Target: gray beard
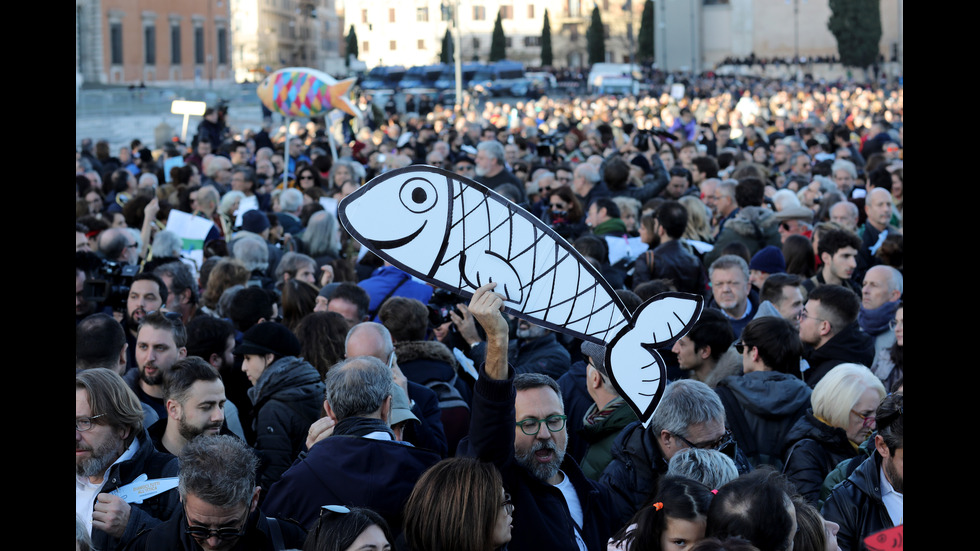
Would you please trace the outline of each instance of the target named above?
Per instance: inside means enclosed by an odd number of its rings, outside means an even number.
[[[565,454],[565,449],[558,449],[554,442],[550,440],[546,441],[536,440],[533,446],[524,453],[515,452],[515,458],[517,462],[529,471],[542,482],[546,482],[557,474],[563,461]],[[554,451],[554,461],[547,464],[538,463],[535,457],[535,452],[542,449],[550,449]],[[541,430],[547,430],[546,426]]]
[[[90,477],[99,476],[105,473],[107,468],[121,455],[122,441],[108,441],[99,448],[94,450],[91,458],[79,461],[76,461],[76,476]]]

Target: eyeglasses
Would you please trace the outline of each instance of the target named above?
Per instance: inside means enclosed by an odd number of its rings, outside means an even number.
[[[851,412],[856,415],[862,419],[862,428],[869,429],[875,429],[876,417],[874,412],[865,415],[852,409]]]
[[[314,178],[312,175],[308,174],[304,175],[299,176],[299,180],[314,180]]]
[[[735,442],[731,431],[726,429],[725,433],[720,437],[713,441],[696,444],[691,442],[679,434],[672,434],[684,442],[688,447],[702,449],[711,449],[719,451],[732,458],[735,456]]]
[[[551,433],[560,431],[564,428],[567,417],[566,415],[551,415],[544,419],[531,418],[527,418],[521,421],[515,423],[518,428],[519,426],[524,434],[530,436],[536,436],[539,432],[542,422]]]
[[[80,432],[84,432],[90,430],[96,423],[93,422],[93,420],[107,415],[103,413],[95,416],[87,417],[80,417],[75,419],[75,425],[76,431]]]
[[[804,308],[798,315],[798,319],[801,321],[808,319],[812,319],[823,322],[827,320],[811,316]]]
[[[245,533],[245,527],[250,510],[247,506],[240,525],[238,528],[226,527],[215,529],[207,528],[209,527],[191,525],[187,516],[186,507],[184,507],[184,513],[187,524],[185,527],[185,533],[197,540],[206,540],[215,537],[221,540],[231,540],[242,537]]]
[[[551,203],[549,207],[553,210],[565,210],[567,207],[567,205],[560,203]]]
[[[504,500],[501,506],[503,506],[507,515],[512,514],[515,508],[511,500],[510,494],[504,493]]]
[[[745,349],[751,349],[752,345],[747,344],[740,339],[733,344],[738,354],[743,354]]]

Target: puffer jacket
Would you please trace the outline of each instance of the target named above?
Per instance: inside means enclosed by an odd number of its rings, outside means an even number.
[[[248,395],[254,406],[254,417],[252,425],[256,435],[254,446],[260,456],[259,485],[267,489],[278,480],[303,449],[310,425],[317,420],[323,403],[324,385],[316,368],[301,358],[293,356],[281,358],[268,366],[259,378],[254,387],[248,390]]]

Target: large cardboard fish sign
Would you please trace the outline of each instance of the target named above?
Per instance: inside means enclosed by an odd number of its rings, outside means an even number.
[[[656,349],[666,347],[685,334],[697,320],[703,308],[702,296],[680,293],[664,293],[644,303],[631,315],[607,282],[585,258],[541,220],[481,184],[451,172],[428,166],[414,166],[389,172],[370,181],[339,203],[338,217],[351,236],[386,261],[424,280],[468,298],[478,287],[491,281],[498,283],[494,291],[504,295],[506,312],[553,330],[606,346],[605,363],[613,384],[642,421],[647,425],[665,387],[665,364]]]
[[[291,67],[278,70],[265,78],[258,87],[257,93],[261,101],[269,110],[277,112],[286,117],[314,117],[322,115],[335,108],[356,117],[361,113],[350,100],[348,93],[356,79],[351,78],[339,81],[324,73],[311,68]]]

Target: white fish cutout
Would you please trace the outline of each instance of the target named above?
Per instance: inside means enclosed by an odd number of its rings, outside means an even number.
[[[505,296],[505,311],[538,325],[606,346],[606,365],[612,382],[644,423],[648,422],[664,389],[665,365],[657,350],[685,334],[699,317],[704,301],[698,294],[664,293],[641,305],[632,316],[605,280],[573,247],[538,218],[479,183],[453,173],[430,166],[411,166],[378,176],[344,199],[338,207],[338,217],[352,237],[383,259],[417,277],[469,299],[479,286],[491,281],[499,283],[494,291]]]

